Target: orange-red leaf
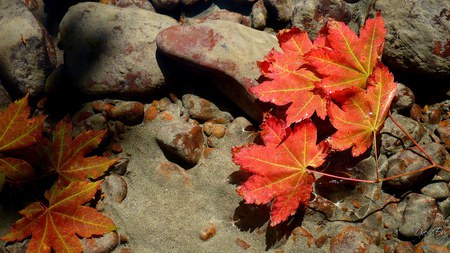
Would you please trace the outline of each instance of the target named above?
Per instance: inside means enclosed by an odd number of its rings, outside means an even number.
[[[365,26],[361,30],[359,38],[348,26],[341,22],[329,21],[327,29],[328,34],[326,38],[328,47],[324,47],[313,49],[307,53],[306,59],[316,70],[319,74],[323,76],[318,86],[323,88],[326,93],[330,93],[354,86],[365,88],[367,81],[373,70],[379,57],[381,56],[386,31],[382,17],[380,15],[373,19],[368,19]]]
[[[317,145],[317,133],[316,128],[310,120],[305,120],[295,125],[294,129],[287,128],[284,122],[271,116],[269,116],[262,125],[262,131],[261,136],[265,145],[251,145],[233,149],[233,161],[242,167],[240,168],[253,174],[242,186],[238,187],[237,192],[244,197],[245,203],[265,204],[272,201],[271,210],[271,226],[274,226],[287,219],[290,215],[294,214],[299,205],[304,206],[308,204],[314,177],[307,172],[307,167],[318,167],[323,163],[327,153],[327,147],[323,142]]]
[[[32,167],[29,163],[25,161],[20,159],[12,158],[6,157],[8,158],[0,158],[0,172],[3,172],[6,177],[12,180],[16,181],[30,178],[34,176],[34,171]]]
[[[82,245],[78,236],[85,237],[90,237],[94,235],[101,235],[116,229],[114,223],[108,218],[93,208],[82,205],[92,199],[94,195],[100,187],[101,181],[92,183],[85,181],[80,181],[70,184],[67,188],[60,189],[55,186],[45,194],[49,202],[48,208],[37,202],[33,203],[20,212],[24,217],[15,223],[7,235],[1,239],[10,242],[19,241],[31,236],[31,240],[27,252],[46,252],[50,253],[52,248],[57,252],[82,252]]]
[[[11,103],[5,111],[0,113],[0,152],[13,150],[30,146],[36,143],[37,138],[41,137],[42,125],[45,119],[45,116],[40,116],[29,118],[30,112],[30,108],[28,105],[28,96],[25,97],[13,103]]]
[[[281,31],[278,35],[280,46],[283,52],[279,52],[274,49],[265,57],[264,61],[258,63],[263,76],[268,79],[252,89],[252,92],[256,94],[259,100],[281,106],[291,103],[286,113],[287,117],[287,124],[300,121],[311,116],[316,111],[321,118],[325,118],[326,114],[325,105],[320,95],[316,94],[314,83],[320,80],[309,70],[303,67],[304,61],[304,54],[310,50],[313,46],[306,33],[299,30],[293,27],[293,29]]]
[[[337,150],[344,150],[352,147],[352,152],[353,156],[357,156],[365,152],[372,145],[374,133],[378,133],[381,129],[396,91],[397,86],[393,79],[392,75],[386,67],[379,63],[368,81],[368,86],[366,91],[360,88],[356,87],[334,94],[335,101],[342,104],[341,108],[334,103],[330,103],[329,108],[329,115],[331,123],[338,131],[332,135],[329,140],[331,147]]]
[[[100,176],[113,164],[118,160],[98,156],[84,157],[99,145],[106,131],[94,131],[94,130],[85,132],[73,139],[72,136],[72,125],[67,119],[59,122],[56,126],[53,133],[52,141],[44,141],[41,150],[43,151],[45,171],[55,171],[60,175],[59,179],[65,184],[75,180],[84,180],[88,178],[96,179]]]

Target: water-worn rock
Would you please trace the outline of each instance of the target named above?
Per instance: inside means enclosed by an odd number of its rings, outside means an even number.
[[[405,241],[407,242],[402,241],[398,243],[394,249],[394,253],[408,253],[415,252],[415,247],[411,242]]]
[[[265,28],[268,16],[267,9],[266,9],[264,4],[264,0],[259,0],[252,6],[252,10],[250,15],[251,21],[251,26],[256,29],[261,30]]]
[[[106,101],[99,100],[92,102],[93,110],[96,112],[100,112],[104,113],[106,117],[110,120],[117,120],[122,122],[126,125],[136,125],[142,123],[144,115],[144,106],[142,103],[135,101],[106,100]]]
[[[124,200],[127,195],[127,184],[123,177],[118,175],[112,174],[110,175],[105,177],[104,181],[102,183],[102,188],[103,190],[106,194],[106,200],[110,203],[120,203]]]
[[[401,83],[397,83],[397,89],[396,94],[393,99],[391,107],[392,111],[397,112],[403,112],[405,115],[405,112],[409,112],[409,111],[412,107],[415,101],[415,97],[412,91],[405,85]]]
[[[264,0],[264,3],[268,11],[269,17],[270,19],[270,17],[274,18],[274,20],[281,22],[287,22],[291,20],[291,19],[293,8],[292,0]]]
[[[271,35],[242,25],[227,21],[217,20],[213,20],[196,25],[174,26],[164,30],[157,36],[156,40],[158,47],[161,51],[179,61],[192,67],[197,70],[213,73],[211,79],[221,91],[239,106],[243,110],[255,119],[261,119],[261,110],[254,104],[255,96],[249,93],[249,89],[257,84],[256,80],[260,75],[256,60],[262,60],[267,52],[278,45],[275,37]]]
[[[65,62],[76,86],[84,93],[89,95],[115,97],[130,99],[147,95],[152,93],[164,86],[164,78],[156,59],[156,46],[154,39],[161,30],[177,24],[175,19],[152,12],[135,8],[123,8],[91,2],[78,4],[70,8],[60,24],[61,41],[65,52]]]
[[[387,31],[383,56],[383,62],[394,69],[412,73],[420,73],[432,76],[450,76],[450,63],[449,59],[450,53],[448,49],[450,45],[450,18],[449,20],[450,11],[447,0],[438,0],[429,2],[418,0],[402,0],[398,1],[382,0],[377,0],[375,6],[375,10],[381,10],[385,23]]]
[[[450,150],[450,123],[446,121],[444,121],[438,125],[436,129],[437,134],[439,137],[442,143],[443,143],[447,150]]]
[[[449,188],[447,182],[432,182],[421,189],[421,192],[425,195],[429,196],[437,200],[443,200],[449,197],[450,193]]]
[[[185,121],[176,119],[166,122],[163,126],[156,134],[156,139],[162,148],[176,159],[188,164],[193,165],[197,164],[203,152],[204,146],[204,137],[202,129],[198,124],[191,120]]]
[[[119,244],[119,237],[117,233],[118,232],[112,232],[97,238],[82,239],[83,248],[83,252],[90,253],[97,253],[112,252]]]
[[[371,237],[366,232],[355,226],[347,226],[342,228],[338,234],[330,240],[330,253],[355,252],[368,252],[368,248],[373,242]]]
[[[187,24],[191,25],[201,23],[210,20],[223,20],[238,23],[247,26],[251,26],[251,23],[250,18],[239,13],[229,11],[225,10],[219,10],[212,12],[204,16],[192,18],[185,18],[183,22],[183,24]]]
[[[431,197],[420,194],[413,193],[408,196],[407,205],[404,211],[403,215],[402,222],[399,228],[399,233],[406,238],[413,238],[418,237],[422,233],[426,231],[430,228],[434,221],[436,217],[437,209],[437,205],[435,200]]]
[[[202,121],[214,120],[217,119],[223,120],[223,123],[228,123],[232,121],[233,117],[228,112],[224,112],[219,109],[216,105],[211,102],[207,100],[191,94],[185,94],[182,98],[183,105],[186,109],[191,118]]]
[[[11,0],[9,1],[0,1],[0,75],[4,85],[10,92],[22,96],[28,93],[32,96],[36,96],[44,92],[45,80],[47,76],[55,66],[56,60],[54,45],[43,26],[41,26],[34,16],[21,0]]]
[[[132,7],[144,9],[150,11],[155,11],[154,7],[152,6],[148,0],[102,0],[99,2],[124,8],[125,7]]]
[[[388,159],[389,164],[389,168],[386,174],[386,177],[397,175],[407,172],[413,171],[430,165],[430,164],[421,153],[421,151],[416,147],[409,149],[404,149],[395,154]],[[429,175],[436,172],[433,168],[428,170],[422,171],[383,182],[391,187],[399,189],[406,190],[419,183]],[[443,146],[436,143],[429,143],[423,146],[424,150],[432,157],[437,164],[442,165],[444,164],[446,160],[447,152]]]
[[[397,152],[401,149],[410,147],[414,145],[412,141],[405,135],[401,129],[397,127],[391,119],[392,118],[387,118],[384,126],[381,132],[381,140],[382,144],[381,148],[381,152],[389,156]],[[419,140],[423,137],[427,130],[419,123],[408,117],[403,116],[398,114],[393,114],[393,118],[411,135],[414,140]]]
[[[310,38],[315,38],[320,30],[326,22],[331,18],[335,20],[344,22],[357,33],[362,24],[363,25],[371,5],[373,4],[374,0],[363,0],[356,2],[358,3],[351,4],[341,0],[300,0],[295,4],[292,19],[293,26],[298,27],[307,31]]]

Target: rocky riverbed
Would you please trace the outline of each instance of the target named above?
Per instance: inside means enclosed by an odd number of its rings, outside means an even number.
[[[275,35],[278,30],[294,26],[307,30],[312,39],[326,21],[332,18],[346,23],[357,32],[366,19],[381,10],[387,30],[383,60],[400,84],[391,109],[393,116],[425,149],[437,163],[449,167],[450,161],[450,11],[445,0],[434,1],[336,0],[112,0],[90,1],[0,0],[0,106],[4,106],[28,93],[37,113],[48,113],[48,127],[66,115],[71,116],[75,135],[93,129],[108,129],[102,155],[120,159],[107,174],[103,183],[104,198],[96,206],[115,222],[119,230],[99,238],[83,239],[84,252],[416,252],[450,252],[450,172],[429,170],[377,184],[358,183],[318,178],[308,208],[300,211],[287,222],[275,227],[268,226],[269,210],[268,206],[246,205],[234,189],[246,178],[232,160],[231,147],[252,143],[258,136],[258,127],[264,110],[249,90],[258,84],[260,73],[257,63],[278,43]],[[429,163],[391,120],[387,119],[380,138],[379,174],[387,177],[425,167]],[[0,235],[4,235],[19,216],[17,212],[25,205],[3,193],[0,197]],[[356,163],[341,172],[356,178],[374,178],[377,163],[369,152]],[[28,241],[12,244],[0,243],[0,252],[24,252]]]

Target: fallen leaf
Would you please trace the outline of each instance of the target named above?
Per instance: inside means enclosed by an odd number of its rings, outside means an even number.
[[[8,242],[19,241],[31,236],[31,240],[28,247],[27,252],[46,252],[50,253],[52,248],[56,252],[82,252],[82,245],[78,236],[87,238],[96,235],[102,235],[117,228],[111,220],[93,208],[82,205],[91,200],[100,187],[101,181],[95,182],[79,181],[71,184],[67,187],[61,189],[56,185],[46,192],[45,196],[50,205],[46,206],[39,202],[34,202],[19,213],[25,216],[15,223],[8,233],[2,239]]]
[[[299,205],[304,206],[308,205],[313,182],[315,181],[314,176],[307,172],[307,167],[318,167],[323,163],[328,151],[327,145],[323,142],[316,144],[317,140],[317,130],[313,123],[309,120],[304,120],[296,125],[292,131],[283,121],[269,115],[261,126],[262,130],[261,135],[264,145],[259,145],[253,144],[248,146],[232,148],[233,161],[240,166],[242,170],[252,173],[246,182],[237,189],[238,194],[242,196],[247,204],[265,204],[272,201],[271,210],[271,226],[274,226],[285,220],[291,215],[295,213]]]

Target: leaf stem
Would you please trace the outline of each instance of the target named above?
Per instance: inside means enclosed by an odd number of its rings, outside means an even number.
[[[408,137],[427,158],[428,161],[435,166],[437,165],[432,158],[423,148],[419,143],[415,141],[413,137],[408,133],[406,129],[405,129],[395,120],[389,110],[388,115],[396,126]]]
[[[359,179],[355,178],[343,177],[326,173],[314,170],[307,169],[305,170],[311,173],[314,173],[319,174],[323,176],[326,176],[339,179],[345,180],[358,182],[371,183],[377,183],[377,181],[373,180]]]

